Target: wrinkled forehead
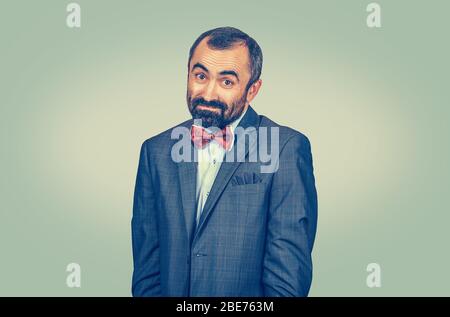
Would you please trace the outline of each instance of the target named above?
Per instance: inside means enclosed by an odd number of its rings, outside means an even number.
[[[191,71],[194,64],[199,63],[206,66],[210,72],[219,73],[225,70],[232,70],[244,77],[250,77],[249,57],[248,48],[242,43],[235,43],[232,47],[222,50],[210,48],[207,43],[209,38],[207,37],[202,40],[196,48],[190,62],[190,69]]]

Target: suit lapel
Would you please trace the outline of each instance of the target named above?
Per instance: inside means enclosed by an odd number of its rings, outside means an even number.
[[[176,164],[178,167],[178,175],[180,186],[181,195],[183,208],[182,211],[184,217],[188,239],[189,243],[192,239],[195,222],[196,206],[196,193],[197,171],[197,162],[194,161],[194,153],[195,149],[190,142],[189,150],[192,158],[191,162],[180,162]],[[192,120],[190,120],[186,126],[188,129],[192,125]]]
[[[194,234],[194,240],[205,224],[217,201],[236,170],[242,162],[237,161],[237,140],[238,136],[236,136],[234,140],[233,150],[235,153],[233,162],[229,162],[223,161],[214,182],[209,195],[207,199]],[[259,119],[258,115],[251,106],[249,106],[246,113],[237,126],[246,129],[252,127],[256,128],[252,133],[257,133],[256,129],[258,128],[259,124]],[[244,158],[248,155],[249,149],[255,147],[256,137],[245,138]]]

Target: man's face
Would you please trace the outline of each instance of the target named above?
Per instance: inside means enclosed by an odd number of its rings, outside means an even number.
[[[199,43],[195,50],[189,65],[187,96],[188,108],[194,119],[202,119],[202,124],[205,128],[213,126],[221,129],[232,122],[239,117],[248,105],[247,94],[246,87],[251,77],[249,62],[248,50],[246,46],[241,44],[236,44],[231,48],[223,50],[215,50],[207,47],[208,36]]]

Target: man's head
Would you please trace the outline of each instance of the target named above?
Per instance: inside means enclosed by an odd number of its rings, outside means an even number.
[[[187,101],[189,109],[194,119],[202,119],[202,126],[207,127],[213,126],[221,129],[238,118],[257,94],[262,83],[260,78],[262,66],[262,52],[256,41],[240,30],[230,27],[221,27],[206,32],[200,35],[191,47],[189,54],[188,70]]]

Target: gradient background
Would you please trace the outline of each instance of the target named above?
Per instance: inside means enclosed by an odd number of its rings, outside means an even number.
[[[373,30],[366,26],[366,5],[373,1],[104,1],[75,1],[81,5],[81,30],[66,27],[66,5],[72,1],[34,1],[0,0],[0,110],[1,142],[0,295],[49,296],[129,296],[132,270],[130,227],[132,200],[140,146],[144,140],[189,118],[185,98],[188,48],[199,34],[213,27],[229,25],[242,29],[258,41],[264,53],[263,87],[252,105],[256,111],[306,134],[311,139],[319,200],[319,222],[314,254],[314,277],[310,296],[345,296],[450,295],[449,267],[450,177],[449,43],[448,39],[450,3],[446,1],[377,1],[382,7],[382,28]],[[366,287],[366,265],[372,262],[380,263],[382,271],[382,288]],[[81,265],[81,288],[67,288],[65,266],[73,261]]]

